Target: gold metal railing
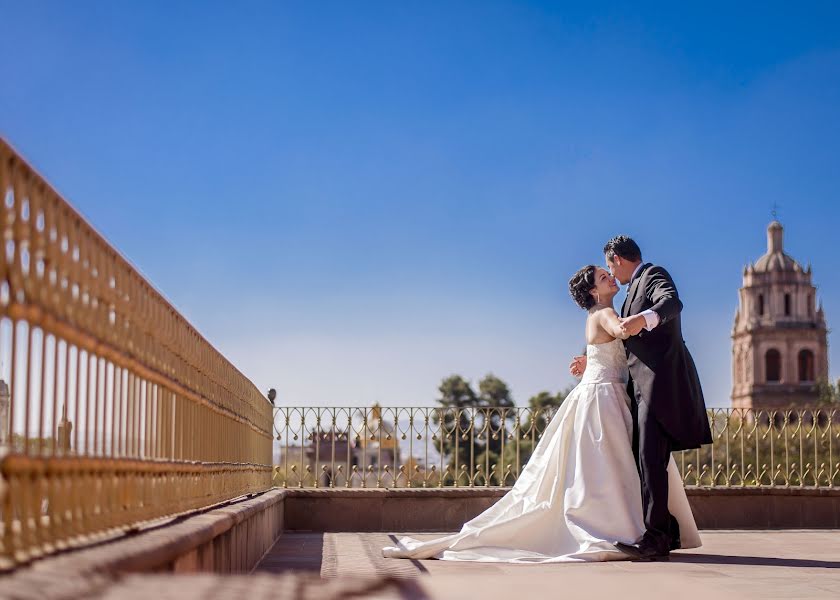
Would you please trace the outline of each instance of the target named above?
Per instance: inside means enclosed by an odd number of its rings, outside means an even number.
[[[509,486],[514,483],[557,408],[382,408],[375,406],[371,408],[327,407],[277,408],[274,415],[275,455],[281,457],[274,468],[274,485],[285,487],[426,487],[449,486]],[[687,487],[802,487],[835,488],[840,483],[840,409],[830,406],[805,409],[758,411],[738,409],[714,409],[708,411],[714,442],[696,450],[673,453]]]
[[[204,507],[271,487],[271,406],[254,385],[205,340],[104,238],[100,235],[6,143],[0,139],[0,228],[3,238],[0,273],[0,569],[7,569],[45,553],[124,532],[148,521]]]

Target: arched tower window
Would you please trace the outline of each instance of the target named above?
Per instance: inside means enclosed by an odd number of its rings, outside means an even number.
[[[758,299],[758,312],[759,316],[763,316],[764,314],[764,298],[763,294],[759,294]]]
[[[784,297],[784,312],[785,316],[790,316],[791,312],[791,298],[790,294],[785,294]]]
[[[812,351],[807,349],[802,349],[798,355],[798,377],[800,382],[812,382],[815,380],[814,367],[815,364],[814,359],[814,355]]]
[[[781,356],[778,350],[771,349],[767,351],[765,358],[765,366],[766,382],[779,382],[781,379]]]
[[[813,317],[813,306],[812,295],[808,293],[807,298],[807,309],[808,317]]]

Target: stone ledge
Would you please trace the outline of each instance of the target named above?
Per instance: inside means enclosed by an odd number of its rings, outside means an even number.
[[[481,497],[501,497],[511,489],[510,487],[482,487],[404,488],[294,488],[282,489],[288,498],[311,498],[315,499],[325,497],[368,498],[411,498],[416,497],[420,498],[437,497],[453,498],[466,497],[470,498]]]
[[[258,496],[220,507],[198,515],[186,516],[172,524],[166,525],[106,544],[77,552],[57,556],[54,561],[35,563],[35,568],[49,563],[59,567],[64,558],[70,560],[76,570],[82,564],[90,565],[92,571],[103,572],[143,572],[151,570],[161,570],[189,552],[233,530],[242,523],[283,500],[283,494],[276,490],[272,490]]]
[[[477,487],[380,488],[276,488],[290,498],[318,498],[327,497],[368,498],[394,497],[398,498],[425,497],[501,497],[509,491],[511,487],[493,487],[475,486]],[[761,496],[840,496],[840,488],[787,487],[744,487],[707,486],[703,487],[685,487],[688,496],[728,495]]]
[[[763,497],[772,496],[793,496],[816,497],[840,497],[840,488],[787,487],[732,487],[717,486],[713,487],[685,487],[687,496],[732,495],[733,496],[759,496]]]
[[[451,531],[460,529],[461,525],[493,504],[511,488],[437,488],[303,489],[285,490],[285,522],[287,531],[362,532],[385,531]],[[821,488],[709,488],[687,488],[687,495],[699,529],[823,529],[840,527],[840,489]]]
[[[173,522],[135,534],[89,547],[57,554],[35,562],[2,579],[3,592],[22,598],[75,598],[92,594],[110,585],[115,577],[127,573],[212,571],[219,573],[247,573],[272,546],[283,530],[283,502],[285,495],[282,490],[274,489],[257,496],[212,509],[204,513],[184,516]]]

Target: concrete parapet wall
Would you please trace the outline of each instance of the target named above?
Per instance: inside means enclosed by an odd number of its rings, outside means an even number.
[[[508,488],[476,488],[440,488],[366,489],[286,489],[285,506],[286,530],[335,531],[458,531],[463,524],[492,505],[507,492]]]
[[[111,584],[115,576],[127,573],[191,573],[195,572],[248,573],[274,544],[284,529],[284,491],[275,489],[254,497],[179,519],[174,522],[111,541],[45,558],[0,579],[0,597],[37,598],[76,598],[90,595]]]
[[[821,488],[687,488],[687,495],[699,529],[829,529],[840,528],[840,489]]]
[[[504,495],[509,488],[477,488],[390,489],[304,489],[286,490],[285,507],[286,530],[312,531],[456,531],[465,522],[480,513]],[[840,489],[778,488],[687,488],[687,494],[699,529],[749,529],[840,528]]]

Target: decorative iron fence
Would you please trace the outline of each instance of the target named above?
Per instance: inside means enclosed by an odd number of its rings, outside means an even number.
[[[152,519],[174,515],[271,487],[271,406],[258,389],[204,339],[159,293],[8,145],[0,139],[0,230],[4,239],[0,261],[0,569],[6,569],[46,553],[126,531]]]
[[[371,408],[330,407],[300,407],[276,408],[274,416],[275,450],[274,484],[283,487],[427,487],[450,486],[512,486],[557,407],[534,410],[527,408],[395,408],[375,406]],[[673,453],[687,487],[809,487],[832,488],[840,483],[840,410],[832,407],[761,411],[737,409],[713,409],[708,411],[714,442],[699,449]]]

